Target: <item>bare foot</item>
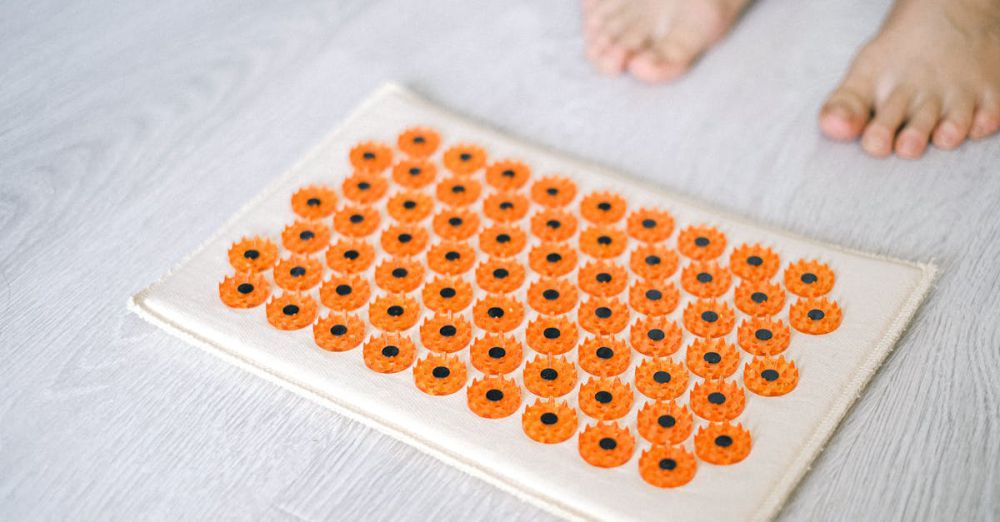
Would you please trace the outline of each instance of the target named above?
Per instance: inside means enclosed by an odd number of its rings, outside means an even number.
[[[588,48],[588,56],[603,73],[617,74],[627,70],[639,79],[655,83],[668,81],[686,72],[703,53],[724,36],[740,16],[751,0],[584,0],[584,25]]]
[[[828,137],[840,140],[861,139],[861,147],[873,156],[882,157],[894,152],[902,158],[919,158],[930,142],[942,149],[955,149],[967,138],[980,139],[1000,130],[1000,0],[897,0],[879,34],[859,52],[841,85],[829,97],[820,113],[819,126]]]

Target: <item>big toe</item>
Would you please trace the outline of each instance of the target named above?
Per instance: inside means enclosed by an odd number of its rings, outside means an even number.
[[[871,117],[873,98],[863,90],[857,88],[841,87],[832,93],[820,111],[819,124],[822,131],[829,138],[842,141],[858,139]]]

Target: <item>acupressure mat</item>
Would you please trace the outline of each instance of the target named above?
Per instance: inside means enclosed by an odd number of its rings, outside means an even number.
[[[918,308],[933,278],[935,268],[853,252],[747,223],[588,164],[515,140],[436,106],[391,84],[374,93],[342,126],[170,273],[132,299],[130,307],[149,321],[229,361],[330,408],[376,428],[565,518],[583,519],[761,520],[774,516]]]

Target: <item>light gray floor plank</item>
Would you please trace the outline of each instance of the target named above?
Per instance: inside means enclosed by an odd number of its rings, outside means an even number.
[[[782,513],[789,520],[1000,519],[1000,331],[994,318],[1000,307],[1000,139],[965,145],[954,153],[931,152],[920,162],[868,159],[853,145],[829,143],[817,134],[816,108],[885,12],[887,1],[797,2],[761,1],[723,44],[683,80],[664,88],[596,76],[584,60],[575,2],[474,2],[194,0],[69,2],[7,1],[0,5],[0,380],[0,519],[497,519],[549,519],[547,515],[405,446],[277,389],[156,330],[125,311],[125,298],[161,275],[323,136],[367,93],[385,80],[398,80],[439,101],[527,138],[637,174],[661,185],[760,221],[851,247],[941,264],[942,276],[930,300]]]

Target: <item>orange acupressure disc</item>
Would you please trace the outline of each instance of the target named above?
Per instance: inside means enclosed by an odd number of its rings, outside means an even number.
[[[508,293],[518,290],[524,282],[526,275],[526,271],[523,265],[517,259],[499,259],[491,258],[478,264],[475,272],[477,285],[487,293]]]
[[[572,271],[576,266],[578,257],[575,249],[566,244],[550,243],[545,243],[532,247],[529,252],[529,266],[535,271],[542,275],[546,276],[555,277],[565,275]]]
[[[690,405],[693,412],[700,417],[709,421],[718,422],[735,419],[743,412],[745,405],[745,392],[736,382],[720,380],[707,380],[695,384],[690,393]]]
[[[714,298],[723,296],[730,289],[732,279],[728,270],[713,262],[691,263],[683,269],[681,275],[681,285],[688,293],[701,298]]]
[[[641,436],[653,444],[662,445],[670,445],[683,443],[693,431],[693,416],[687,408],[678,404],[674,401],[655,401],[643,405],[638,411],[637,420],[638,431]]]
[[[252,308],[263,304],[270,295],[270,286],[267,280],[261,274],[247,272],[225,277],[219,284],[219,296],[224,304],[232,308]]]
[[[466,177],[457,177],[457,176],[441,181],[436,188],[436,195],[438,200],[450,206],[457,207],[466,207],[476,202],[480,197],[482,190],[481,184],[473,179]]]
[[[392,218],[401,223],[417,223],[423,220],[429,216],[433,210],[434,206],[434,202],[431,197],[419,192],[401,192],[394,195],[388,200],[386,208],[388,213]]]
[[[799,260],[787,267],[784,273],[784,280],[786,288],[792,293],[801,297],[818,297],[826,294],[834,287],[835,277],[833,272],[827,265],[814,260]]]
[[[524,318],[524,306],[517,300],[509,297],[494,295],[489,295],[476,301],[473,307],[474,323],[480,328],[488,332],[499,333],[509,332],[517,328],[522,322]]]
[[[576,306],[578,295],[575,285],[563,279],[551,278],[543,278],[530,285],[528,291],[528,303],[530,307],[541,314],[552,315],[557,315],[570,312]]]
[[[494,193],[484,199],[483,206],[483,211],[488,218],[499,223],[511,223],[522,219],[527,213],[530,203],[526,197],[520,194],[514,193]]]
[[[481,147],[469,144],[459,144],[451,147],[444,152],[443,157],[443,162],[446,168],[453,173],[459,175],[469,175],[480,169],[486,163],[486,153]]]
[[[337,311],[353,311],[367,304],[370,296],[370,287],[367,279],[356,275],[334,275],[323,282],[319,292],[321,303],[332,310]]]
[[[425,285],[422,290],[422,300],[424,305],[431,310],[440,313],[457,313],[467,308],[472,303],[473,293],[471,285],[463,279],[447,277],[437,277]]]
[[[369,306],[368,310],[370,323],[378,329],[389,332],[400,332],[411,328],[417,321],[420,315],[420,306],[415,300],[401,295],[378,296]]]
[[[752,444],[750,433],[740,424],[727,423],[713,423],[705,427],[699,428],[695,436],[695,452],[698,458],[711,464],[722,465],[734,464],[744,459],[750,453]]]
[[[273,274],[275,282],[282,289],[293,291],[301,291],[310,289],[319,284],[322,279],[323,265],[318,259],[303,255],[293,255],[286,259],[282,259],[275,265]]]
[[[416,261],[404,258],[391,258],[381,262],[375,269],[375,281],[379,288],[392,293],[406,293],[418,289],[424,280],[424,266]]]
[[[467,381],[467,367],[458,357],[430,354],[424,358],[417,361],[413,371],[415,384],[420,390],[430,395],[450,395],[462,389]]]
[[[842,310],[836,302],[823,298],[821,299],[801,299],[797,301],[790,307],[789,316],[792,327],[803,333],[814,335],[826,334],[837,329],[842,321]]]
[[[531,219],[531,231],[533,235],[543,241],[549,241],[556,242],[568,240],[573,237],[577,229],[577,219],[572,215],[559,209],[547,209],[534,214]]]
[[[656,446],[642,452],[639,461],[639,472],[644,481],[656,487],[663,488],[672,488],[682,486],[690,482],[694,477],[697,471],[697,462],[694,455],[681,447]]]
[[[348,237],[357,238],[368,236],[378,229],[381,219],[381,215],[375,208],[371,207],[346,206],[334,214],[334,229],[340,234]]]
[[[553,208],[559,208],[564,207],[573,201],[577,191],[575,183],[567,178],[559,176],[548,176],[537,180],[531,187],[531,199],[542,206]]]
[[[557,355],[567,353],[575,347],[578,337],[578,332],[576,324],[565,317],[547,316],[542,315],[528,324],[525,333],[528,346],[540,354]]]
[[[578,417],[576,411],[564,401],[544,400],[536,400],[533,404],[527,406],[522,414],[522,427],[526,435],[533,440],[545,444],[555,444],[567,440],[575,434],[578,426]]]
[[[360,345],[364,338],[365,330],[365,325],[360,319],[353,315],[338,313],[333,313],[319,319],[313,326],[313,332],[315,343],[322,349],[335,352],[341,352],[353,349]]]
[[[631,351],[625,342],[612,336],[598,336],[589,338],[577,348],[577,360],[581,368],[588,373],[601,377],[610,377],[622,374],[628,367],[631,361]]]
[[[330,229],[324,225],[317,222],[311,222],[297,221],[292,224],[286,226],[282,233],[282,244],[289,250],[295,253],[302,254],[311,254],[328,247],[331,235]]]
[[[393,168],[392,173],[392,180],[400,186],[411,189],[420,189],[433,183],[437,176],[437,169],[434,164],[423,159],[409,159],[398,162]]]
[[[588,463],[596,467],[607,468],[617,467],[626,463],[632,456],[635,446],[635,439],[626,426],[622,427],[615,423],[602,423],[586,426],[578,437],[578,447],[581,457]]]
[[[471,326],[467,319],[459,315],[445,314],[438,314],[424,320],[420,327],[420,339],[423,346],[433,352],[448,353],[454,353],[466,348],[471,341],[472,335]]]
[[[691,372],[706,379],[719,379],[728,377],[734,373],[740,364],[740,355],[736,348],[722,339],[697,339],[687,347],[685,361],[688,368]]]
[[[582,328],[593,334],[616,334],[625,329],[629,321],[629,312],[627,306],[617,298],[591,298],[581,304],[578,313],[578,320]]]
[[[628,281],[628,273],[623,267],[608,261],[587,262],[578,272],[578,284],[583,291],[593,296],[600,297],[608,297],[617,296],[626,288]]]
[[[553,398],[560,397],[572,391],[576,385],[577,379],[577,371],[575,365],[564,357],[542,356],[538,356],[526,363],[523,373],[523,381],[526,388],[532,393],[540,397]]]
[[[719,301],[702,299],[688,303],[683,313],[683,322],[686,329],[693,334],[700,337],[713,338],[724,336],[733,330],[735,322],[734,311],[724,303]]]
[[[752,392],[761,396],[779,396],[787,394],[796,387],[798,380],[798,370],[793,361],[786,361],[783,356],[776,357],[758,357],[744,366],[743,379],[744,385]]]
[[[345,198],[355,203],[363,205],[369,205],[374,203],[384,197],[388,189],[388,183],[385,178],[377,174],[368,172],[358,172],[343,180],[342,189]]]
[[[268,239],[255,236],[250,238],[245,237],[232,245],[228,251],[228,258],[232,267],[240,272],[262,272],[272,268],[278,256],[278,250],[276,245]]]
[[[787,349],[790,343],[790,329],[783,321],[763,318],[753,318],[741,322],[737,336],[740,347],[752,355],[759,356],[767,356],[779,354]]]
[[[432,155],[438,148],[441,140],[440,135],[437,131],[426,127],[412,127],[404,131],[397,137],[397,147],[406,154],[413,157],[426,157]]]
[[[335,192],[329,188],[317,185],[311,185],[299,189],[291,196],[291,204],[294,212],[298,215],[306,219],[313,220],[321,219],[332,215],[335,210],[338,199]]]
[[[478,232],[480,223],[478,215],[466,209],[454,208],[440,211],[433,218],[432,223],[434,231],[443,238],[455,241],[463,241],[473,236]]]
[[[632,272],[643,278],[653,280],[661,280],[672,276],[678,268],[679,260],[676,252],[663,246],[643,245],[632,251],[629,264]]]
[[[311,324],[316,317],[318,308],[314,299],[307,294],[285,293],[273,297],[267,302],[266,311],[268,321],[276,328],[282,330],[298,330]]]
[[[600,259],[614,258],[620,255],[625,249],[627,245],[627,239],[625,234],[619,229],[605,226],[593,226],[586,229],[580,234],[579,243],[580,250],[592,257]]]
[[[743,244],[733,250],[730,256],[730,270],[737,276],[746,281],[760,282],[770,280],[778,271],[780,264],[779,256],[772,250],[759,244]]]
[[[726,246],[726,236],[713,227],[705,226],[689,226],[680,231],[678,238],[677,247],[681,254],[691,259],[703,261],[715,259],[722,254]]]
[[[516,190],[524,186],[530,177],[531,171],[529,167],[522,162],[511,160],[502,160],[493,163],[486,168],[486,182],[491,186],[501,191],[509,191]]]
[[[670,400],[678,398],[687,390],[689,382],[689,375],[687,369],[682,365],[668,358],[657,358],[655,359],[645,359],[635,368],[634,382],[637,390],[647,397],[657,400]]]
[[[630,412],[633,401],[633,393],[630,386],[621,382],[618,378],[590,378],[580,386],[578,394],[578,404],[582,411],[589,416],[599,420],[614,420],[622,418]]]
[[[519,367],[523,357],[523,349],[520,343],[514,337],[494,334],[487,334],[475,341],[470,349],[472,366],[487,375],[498,375],[509,374]]]
[[[653,281],[645,280],[634,283],[629,291],[629,305],[637,312],[650,316],[659,316],[668,314],[675,310],[679,302],[680,293],[674,284],[664,281]]]
[[[474,379],[467,389],[467,403],[470,410],[481,417],[494,419],[506,417],[512,414],[519,408],[521,401],[521,395],[520,388],[514,380],[505,378],[501,376],[488,376],[481,379]]]
[[[785,289],[778,284],[765,281],[757,282],[747,280],[737,285],[734,294],[734,301],[738,309],[750,316],[761,317],[771,316],[779,313],[783,308],[785,300]]]
[[[470,270],[476,261],[476,252],[468,243],[452,242],[442,242],[434,245],[430,248],[427,254],[427,263],[431,270],[439,274],[448,275],[457,275],[462,274]]]
[[[662,241],[670,237],[674,228],[674,219],[669,213],[663,210],[656,209],[643,208],[630,214],[627,220],[627,229],[630,236],[640,241],[650,243]]]
[[[479,248],[484,252],[492,256],[502,258],[506,258],[514,256],[521,252],[526,245],[527,239],[525,232],[519,228],[508,225],[494,225],[483,230],[479,235]]]
[[[678,351],[682,343],[683,333],[678,325],[665,317],[649,317],[635,321],[631,327],[629,337],[632,348],[644,355],[651,357],[666,357]]]
[[[393,225],[384,230],[382,233],[380,241],[382,247],[388,254],[396,256],[415,256],[422,252],[427,245],[429,237],[428,232],[422,227],[411,225]]]
[[[581,200],[580,207],[581,215],[588,221],[595,224],[612,224],[617,222],[624,216],[626,209],[626,201],[620,195],[609,192],[594,192],[586,196]]]
[[[351,164],[358,170],[376,173],[379,173],[387,169],[392,162],[392,151],[387,145],[376,142],[365,142],[354,147],[350,150],[349,157]]]
[[[326,264],[334,271],[346,274],[355,274],[367,270],[374,260],[375,255],[374,250],[371,245],[363,241],[351,240],[342,240],[330,246],[325,254]]]
[[[368,368],[379,373],[396,373],[411,367],[416,356],[416,349],[412,341],[404,336],[397,334],[386,334],[371,338],[363,347],[363,359]]]

